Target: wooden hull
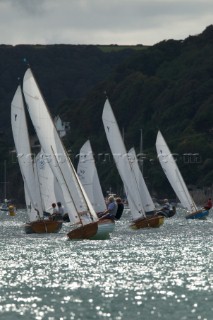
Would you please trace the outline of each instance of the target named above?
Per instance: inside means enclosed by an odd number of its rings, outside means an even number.
[[[24,227],[27,234],[36,233],[55,233],[59,232],[62,227],[62,222],[60,221],[42,220],[37,220],[39,221],[35,221],[27,223],[26,223]]]
[[[206,219],[207,215],[208,217],[209,211],[210,210],[207,210],[203,209],[205,210],[200,210],[195,212],[191,212],[193,213],[187,215],[186,218],[187,219],[202,219],[200,220]]]
[[[85,239],[94,240],[105,240],[110,238],[110,233],[112,233],[115,227],[115,223],[114,220],[108,219],[102,219],[98,221],[99,222],[89,224],[70,231],[67,235],[70,240],[81,240]]]
[[[143,218],[133,221],[131,225],[129,226],[133,229],[148,228],[156,228],[161,226],[164,222],[164,217],[162,216],[151,216],[153,217],[149,217]]]
[[[97,222],[93,222],[86,225],[82,226],[70,231],[67,235],[67,237],[71,240],[78,240],[89,239],[94,236],[97,232],[98,228],[98,226]]]

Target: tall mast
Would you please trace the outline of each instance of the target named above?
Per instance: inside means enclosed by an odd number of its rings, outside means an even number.
[[[143,174],[143,142],[142,129],[140,129],[140,158],[139,163],[142,174]]]

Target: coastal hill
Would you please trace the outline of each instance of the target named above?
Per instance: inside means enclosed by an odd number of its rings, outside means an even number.
[[[52,115],[60,115],[62,120],[70,122],[70,130],[65,138],[64,142],[75,165],[77,164],[79,149],[86,140],[90,139],[104,192],[105,194],[110,188],[116,192],[122,193],[121,183],[111,156],[103,127],[101,116],[105,100],[107,95],[110,101],[120,128],[123,133],[127,150],[134,146],[138,154],[143,146],[143,172],[149,188],[152,194],[158,197],[166,196],[175,197],[158,162],[155,146],[155,142],[158,130],[162,132],[170,148],[171,152],[176,154],[177,163],[187,184],[191,189],[205,191],[204,196],[212,193],[213,169],[213,80],[213,26],[209,25],[201,34],[189,37],[183,40],[172,40],[163,41],[152,46],[123,46],[112,45],[108,46],[56,45],[20,45],[16,46],[0,45],[0,155],[0,180],[4,183],[3,164],[7,160],[7,181],[8,197],[23,199],[23,184],[20,177],[20,172],[13,152],[14,148],[10,120],[10,104],[17,86],[29,63],[30,64]],[[33,134],[33,129],[30,125],[30,134]]]

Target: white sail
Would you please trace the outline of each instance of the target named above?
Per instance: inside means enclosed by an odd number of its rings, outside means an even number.
[[[15,146],[17,152],[17,156],[24,184],[26,199],[26,204],[30,210],[27,209],[30,221],[33,221],[37,219],[37,214],[35,210],[36,208],[39,212],[41,218],[43,215],[43,211],[41,205],[41,200],[39,192],[36,187],[34,170],[33,169],[33,162],[28,133],[28,131],[25,113],[23,100],[22,95],[21,88],[19,85],[15,94],[11,104],[11,122],[13,135]]]
[[[42,148],[45,153],[46,157],[49,157],[49,164],[54,174],[61,186],[65,202],[71,223],[80,223],[83,225],[99,220],[83,188],[72,164],[62,143],[41,93],[32,73],[29,67],[24,76],[23,85],[23,90],[29,113]]]
[[[180,201],[184,208],[191,212],[195,211],[199,210],[198,209],[191,196],[184,181],[175,161],[160,131],[159,131],[157,136],[156,145],[157,152],[160,163],[173,189]]]
[[[104,106],[102,117],[103,122],[106,134],[113,157],[117,167],[118,171],[123,182],[129,205],[131,213],[132,213],[133,219],[138,219],[145,216],[145,211],[144,211],[138,186],[136,177],[131,162],[129,161],[127,152],[119,129],[114,115],[108,99],[107,99]]]
[[[38,220],[40,218],[37,212],[33,207],[32,203],[28,194],[27,188],[26,187],[24,183],[24,191],[25,199],[27,214],[29,218],[29,220],[30,222]]]
[[[98,213],[102,212],[106,210],[106,205],[102,191],[99,179],[91,146],[90,142],[89,140],[85,142],[85,143],[80,150],[78,167],[77,170],[78,175],[81,182],[85,190],[96,213]]]
[[[134,148],[131,148],[128,153],[129,159],[131,162],[137,180],[138,188],[139,188],[143,206],[145,212],[150,212],[155,210],[155,206],[148,190],[147,186],[145,182],[141,171],[138,164],[138,161],[135,150]]]
[[[35,159],[35,163],[36,169],[38,176],[39,185],[44,211],[52,213],[52,208],[51,204],[59,202],[64,203],[64,200],[62,191],[57,179],[56,179],[42,150],[37,155]],[[64,212],[68,212],[65,206],[64,208]]]

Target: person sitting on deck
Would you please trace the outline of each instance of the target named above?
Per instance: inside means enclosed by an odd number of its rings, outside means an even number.
[[[56,205],[55,203],[52,203],[53,212],[51,216],[50,217],[51,220],[58,221],[63,219],[63,215],[62,212],[63,208],[61,206],[61,204],[59,201],[60,205],[59,207],[58,203],[57,202],[58,208],[57,210]],[[61,207],[61,208],[62,210],[59,211],[60,207]]]
[[[110,196],[108,199],[108,203],[107,210],[104,211],[102,217],[101,215],[100,219],[104,219],[106,218],[113,219],[114,221],[117,212],[117,208],[118,206],[113,196]]]
[[[213,204],[212,205],[212,200],[210,197],[207,202],[204,206],[204,209],[209,210],[212,208]]]
[[[163,200],[164,204],[160,211],[161,212],[164,214],[165,214],[166,217],[169,216],[170,210],[170,205],[168,199],[165,199]]]
[[[122,198],[117,197],[119,198],[116,198],[117,206],[117,211],[115,216],[116,220],[119,220],[121,217],[124,209],[124,205],[121,199]]]

